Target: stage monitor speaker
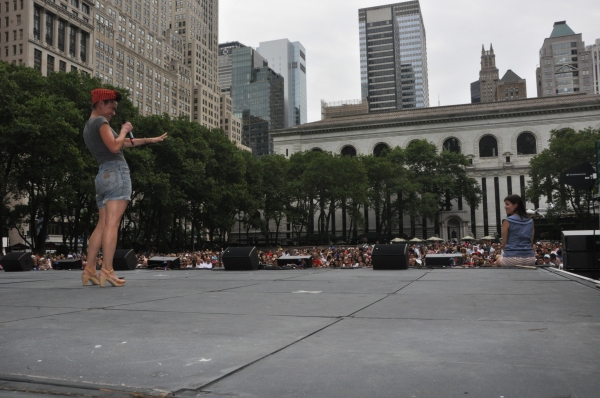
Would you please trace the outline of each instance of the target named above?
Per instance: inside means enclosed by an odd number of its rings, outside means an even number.
[[[582,251],[579,252],[565,251],[563,253],[563,268],[566,270],[593,270],[598,263],[598,257],[600,257],[600,252],[595,253],[596,257],[594,257],[594,252],[590,251],[586,252]]]
[[[222,253],[222,259],[225,270],[241,271],[246,270],[257,270],[259,265],[258,253],[255,247],[229,247]]]
[[[148,260],[148,269],[160,268],[179,269],[180,267],[180,261],[179,257],[156,257],[152,257],[152,258]]]
[[[408,269],[408,244],[377,244],[373,247],[372,256],[372,264],[374,270],[404,270]]]
[[[60,259],[55,261],[53,265],[53,269],[58,270],[81,270],[82,268],[82,260],[80,259]]]
[[[426,255],[425,260],[427,267],[442,267],[451,265],[451,260],[455,259],[456,263],[452,265],[461,266],[463,263],[463,258],[461,253],[452,253],[450,254],[430,254]]]
[[[7,254],[0,260],[0,264],[1,264],[5,272],[19,272],[30,271],[33,267],[33,260],[30,253],[22,252],[12,252]]]
[[[135,253],[133,249],[117,249],[114,255],[113,266],[114,270],[121,271],[135,270],[137,265],[137,259]]]
[[[578,230],[574,231],[562,231],[562,251],[585,251],[594,252],[594,240],[596,247],[596,251],[600,253],[600,231],[595,231],[595,235],[593,230]]]

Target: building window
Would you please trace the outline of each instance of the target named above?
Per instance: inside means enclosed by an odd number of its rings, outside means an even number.
[[[45,40],[48,45],[52,45],[53,43],[53,34],[54,16],[51,14],[46,14],[46,31]]]
[[[495,137],[491,136],[485,136],[480,139],[479,146],[480,157],[498,157],[498,150],[497,141]]]
[[[70,28],[69,47],[69,54],[73,57],[77,56],[76,55],[76,43],[77,29],[73,27]]]
[[[377,157],[380,157],[385,150],[389,149],[389,145],[388,145],[384,143],[380,143],[376,145],[373,150],[373,155]]]
[[[65,35],[66,23],[63,21],[59,19],[58,26],[58,48],[61,52],[65,50]]]
[[[40,38],[40,17],[41,11],[39,7],[34,7],[34,24],[33,29],[34,39],[39,40]]]
[[[38,50],[39,49],[34,49],[34,69],[35,69],[41,72],[42,55],[42,51]]]
[[[47,75],[50,75],[54,70],[55,59],[53,56],[49,55],[47,55]]]
[[[353,157],[357,155],[357,153],[356,149],[352,146],[350,145],[346,145],[348,146],[343,147],[341,151],[341,155]]]
[[[461,147],[460,142],[458,139],[454,138],[449,138],[444,141],[443,145],[443,149],[444,151],[448,151],[456,153],[461,153]]]
[[[81,33],[80,50],[80,57],[83,62],[87,62],[87,48],[88,34],[83,32]]]
[[[517,155],[529,155],[536,154],[537,152],[536,137],[530,132],[523,132],[518,136],[517,141]]]
[[[62,72],[66,72],[66,62],[61,60],[60,62],[59,60],[59,71]]]

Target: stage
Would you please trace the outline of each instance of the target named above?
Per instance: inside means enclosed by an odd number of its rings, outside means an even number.
[[[592,283],[576,280],[546,269],[415,269],[390,271],[363,269],[319,269],[237,272],[220,270],[139,270],[117,273],[128,281],[124,288],[82,287],[79,271],[36,271],[17,273],[0,272],[0,397],[38,397],[42,394],[65,396],[140,397],[153,396],[201,397],[506,397],[598,397],[600,383],[600,290]]]

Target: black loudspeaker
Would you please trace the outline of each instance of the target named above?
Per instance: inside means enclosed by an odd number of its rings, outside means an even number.
[[[244,270],[257,270],[259,265],[258,253],[255,247],[229,247],[222,253],[222,259],[225,269],[237,271]]]
[[[180,261],[179,257],[153,257],[148,260],[148,269],[160,268],[179,269],[180,267]]]
[[[58,270],[81,270],[82,268],[82,260],[80,259],[59,259],[61,260],[56,260],[53,265],[53,269]]]
[[[134,250],[130,249],[117,249],[114,254],[113,265],[114,270],[121,271],[135,270],[137,265],[137,259]]]
[[[578,251],[580,252],[584,251],[594,252],[594,241],[596,246],[596,251],[600,253],[600,231],[596,231],[594,236],[594,230],[584,230],[580,231],[562,231],[562,251]]]
[[[457,266],[461,266],[463,263],[463,258],[461,253],[455,253],[451,254],[429,254],[425,257],[426,267],[442,267],[451,265],[451,259],[455,258],[456,263],[453,265]]]
[[[30,271],[33,267],[33,260],[30,253],[22,252],[12,252],[7,254],[2,258],[0,262],[5,272],[17,272]]]
[[[594,269],[594,265],[598,262],[597,256],[598,258],[600,256],[600,252],[596,252],[596,260],[593,252],[578,252],[564,251],[563,254],[563,268],[566,270],[589,270]]]
[[[377,244],[373,248],[372,257],[373,270],[404,270],[408,269],[408,244]]]

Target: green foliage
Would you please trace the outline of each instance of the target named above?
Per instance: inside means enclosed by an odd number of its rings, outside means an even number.
[[[528,201],[537,202],[543,195],[555,206],[549,211],[548,216],[553,217],[568,216],[574,213],[583,226],[592,220],[593,216],[590,212],[589,203],[591,196],[591,192],[574,188],[563,183],[561,179],[562,173],[571,168],[584,163],[596,164],[596,153],[595,149],[596,141],[600,140],[600,130],[589,128],[578,131],[571,129],[552,130],[549,142],[549,146],[530,161],[530,169],[529,174],[531,178],[526,193]]]

